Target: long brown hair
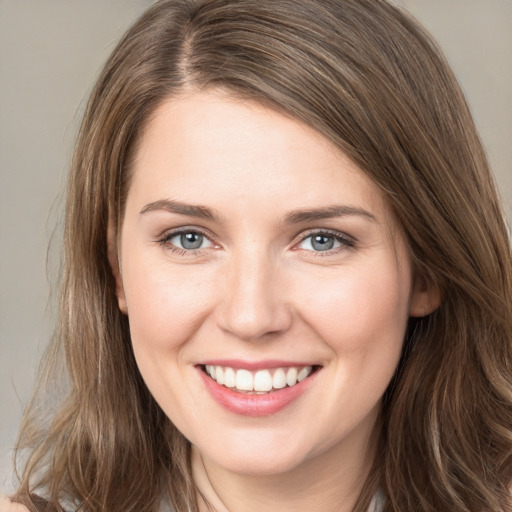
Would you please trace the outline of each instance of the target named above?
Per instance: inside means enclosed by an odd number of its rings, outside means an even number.
[[[383,191],[405,237],[418,275],[442,288],[442,305],[431,315],[410,321],[399,368],[384,398],[379,426],[377,458],[355,509],[364,512],[378,487],[386,498],[386,511],[511,511],[509,488],[512,478],[512,262],[504,218],[484,152],[462,92],[438,48],[412,18],[384,0],[164,0],[154,4],[126,34],[109,59],[90,98],[76,146],[69,179],[64,240],[65,257],[58,329],[42,366],[39,388],[46,383],[49,406],[41,407],[39,396],[27,407],[18,449],[27,449],[27,461],[21,477],[20,496],[43,488],[52,503],[70,503],[76,510],[119,512],[155,511],[166,495],[178,512],[197,511],[194,485],[191,478],[188,443],[158,407],[139,375],[132,352],[127,319],[118,309],[113,276],[108,262],[107,231],[118,229],[130,180],[130,160],[149,116],[164,99],[184,89],[222,88],[237,96],[266,104],[313,127],[343,150]]]

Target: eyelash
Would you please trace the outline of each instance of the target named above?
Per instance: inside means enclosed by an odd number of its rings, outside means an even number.
[[[356,245],[356,240],[343,233],[337,231],[326,229],[317,229],[315,230],[310,230],[300,235],[299,241],[294,243],[293,247],[297,250],[301,250],[298,246],[308,239],[314,236],[323,236],[332,238],[337,242],[341,245],[336,248],[323,251],[306,250],[314,255],[314,257],[323,257],[335,255],[348,249],[353,249]],[[165,233],[162,237],[157,240],[158,243],[179,256],[195,256],[206,248],[190,249],[185,249],[178,247],[170,242],[171,239],[182,234],[196,234],[204,237],[211,242],[213,247],[218,246],[213,240],[213,238],[208,232],[196,227],[182,227]]]
[[[186,227],[186,226],[165,233],[162,237],[157,240],[158,243],[179,256],[191,256],[198,255],[205,248],[193,249],[183,249],[171,243],[170,240],[175,237],[184,234],[194,234],[202,236],[211,242],[212,246],[217,246],[212,237],[208,232],[196,227]]]
[[[296,247],[311,237],[318,236],[323,236],[331,238],[340,243],[339,247],[322,251],[309,251],[316,257],[326,257],[339,254],[340,253],[356,246],[356,241],[354,238],[350,237],[345,234],[338,231],[326,229],[314,229],[300,234],[300,241],[293,245]]]

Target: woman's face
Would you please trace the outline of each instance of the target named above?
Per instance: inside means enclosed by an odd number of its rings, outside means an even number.
[[[368,441],[382,397],[398,363],[408,317],[421,309],[426,292],[414,288],[410,259],[379,189],[343,153],[311,128],[255,103],[233,99],[218,92],[195,93],[168,100],[157,109],[144,134],[135,159],[120,240],[120,272],[116,271],[120,308],[128,314],[135,356],[142,376],[162,409],[209,463],[233,472],[249,474],[278,474],[310,462],[335,457],[361,458]]]

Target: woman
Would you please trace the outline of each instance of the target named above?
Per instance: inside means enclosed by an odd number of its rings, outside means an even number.
[[[18,448],[28,457],[15,501],[37,510],[38,492],[56,509],[99,511],[155,510],[243,512],[258,509],[337,511],[510,511],[512,409],[511,405],[512,267],[506,228],[485,155],[460,88],[433,42],[408,16],[382,0],[259,0],[167,0],[156,3],[126,34],[107,63],[92,94],[79,135],[69,180],[60,324],[40,378],[50,391],[42,407],[37,396],[24,419]],[[65,387],[59,380],[63,370],[70,379]]]

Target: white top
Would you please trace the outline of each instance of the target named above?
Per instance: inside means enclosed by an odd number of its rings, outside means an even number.
[[[375,495],[372,501],[368,510],[368,512],[382,512],[384,509],[385,499],[381,491],[378,491]]]

